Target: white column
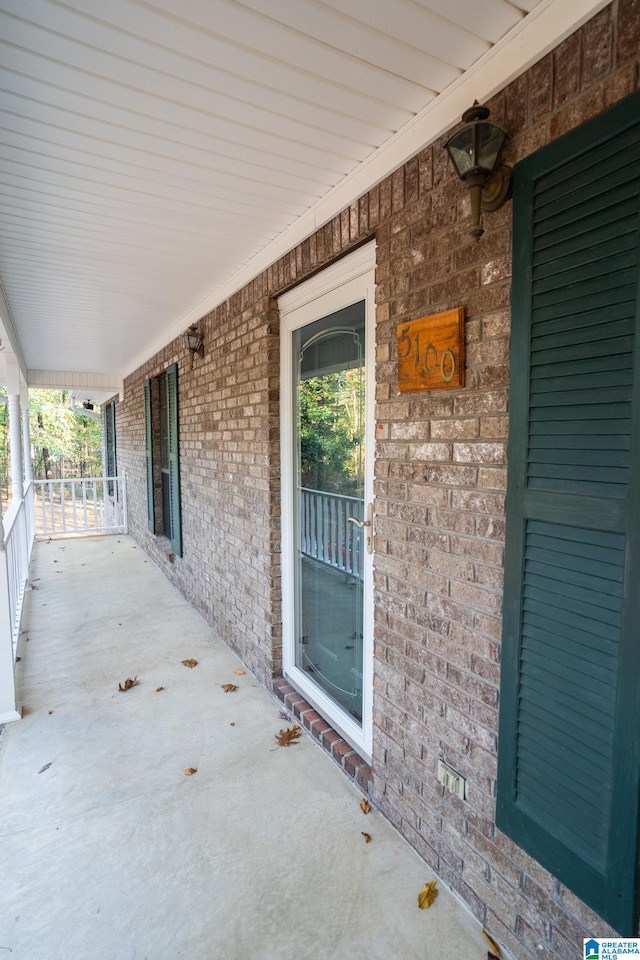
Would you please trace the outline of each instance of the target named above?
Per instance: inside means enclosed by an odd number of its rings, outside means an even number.
[[[21,719],[21,707],[16,701],[16,693],[13,642],[11,623],[12,614],[10,610],[7,558],[1,519],[0,515],[0,724],[2,724]]]
[[[16,691],[14,665],[13,632],[12,626],[14,613],[11,609],[9,587],[9,576],[1,507],[0,503],[0,724],[20,719],[21,715],[21,708],[16,702]],[[20,370],[17,363],[9,361],[6,366],[6,380],[9,414],[9,430],[11,461],[11,491],[13,500],[22,500],[23,494],[20,411]]]
[[[8,570],[1,505],[0,499],[0,724],[21,719],[21,708],[16,702],[12,618],[10,603]],[[18,387],[19,371],[16,378],[12,378],[7,370],[7,387]],[[13,460],[13,438],[10,437],[11,447],[12,496],[16,496],[13,490],[14,467]],[[11,395],[10,397],[10,431],[11,429]],[[22,497],[22,489],[18,496]],[[15,422],[15,410],[13,416]]]
[[[30,423],[29,416],[29,393],[28,386],[22,382],[20,393],[22,420],[22,433],[23,473],[25,482],[30,482],[33,478],[31,455]]]
[[[23,499],[22,443],[20,409],[20,371],[17,363],[7,362],[7,383],[9,422],[10,461],[11,467],[11,499],[14,501]]]
[[[10,458],[11,468],[11,501],[22,500],[23,494],[22,456],[20,410],[20,399],[19,394],[10,394],[8,398]]]

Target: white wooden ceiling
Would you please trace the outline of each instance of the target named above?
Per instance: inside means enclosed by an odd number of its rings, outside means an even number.
[[[113,376],[126,374],[223,298],[457,120],[464,107],[491,94],[605,4],[606,0],[63,0],[0,0],[0,317],[4,325],[3,346],[13,350],[33,382],[46,380],[46,371]]]

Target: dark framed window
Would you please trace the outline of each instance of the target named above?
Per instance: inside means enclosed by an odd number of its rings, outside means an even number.
[[[163,536],[170,540],[174,551],[178,556],[182,556],[180,482],[178,395],[178,366],[174,364],[159,376],[144,382],[145,442],[148,520],[149,530],[157,536]]]
[[[103,412],[104,448],[105,452],[104,463],[107,478],[115,478],[117,474],[116,435],[116,418],[115,401],[113,400],[104,405]],[[113,497],[113,483],[109,481],[108,488],[109,495]]]

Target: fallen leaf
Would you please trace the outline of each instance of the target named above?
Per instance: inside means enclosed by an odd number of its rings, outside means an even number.
[[[191,776],[197,773],[197,768],[189,767],[187,768],[186,768],[184,772],[186,776]]]
[[[160,692],[164,690],[165,688],[162,686],[158,686],[160,687],[157,687],[155,692]]]
[[[50,768],[52,764],[52,762],[48,762],[43,766],[41,768],[38,772],[38,774],[40,774]]]
[[[499,946],[489,933],[483,928],[483,934],[489,945],[493,954],[497,959],[501,958],[501,951]]]
[[[235,675],[242,676],[246,675],[246,671],[242,670],[239,669],[234,671]]]
[[[422,890],[418,896],[418,904],[420,909],[427,909],[432,905],[438,894],[436,887],[437,879],[433,879],[425,884]]]
[[[128,678],[124,681],[124,685],[119,683],[118,688],[120,692],[124,692],[128,690],[134,686],[139,684],[137,676],[133,678]]]
[[[182,664],[187,667],[191,669],[195,667],[198,663],[198,661],[194,659],[190,658],[182,661]]]
[[[299,725],[295,724],[293,727],[285,729],[280,729],[278,734],[274,735],[278,746],[287,746],[296,743],[300,737],[302,732]]]
[[[237,685],[236,685],[232,683],[226,683],[221,685],[222,688],[225,693],[230,692],[232,692],[238,689]]]
[[[366,798],[363,798],[360,804],[360,806],[364,814],[368,814],[371,810],[371,807]]]
[[[365,832],[362,832],[362,836],[364,837],[366,843],[371,843],[372,839],[371,835]]]

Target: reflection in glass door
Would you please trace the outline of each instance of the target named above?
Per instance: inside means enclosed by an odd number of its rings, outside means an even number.
[[[295,664],[316,685],[358,724],[362,723],[363,704],[364,584],[364,562],[370,528],[365,517],[365,301],[358,302],[293,331],[295,436],[293,466],[296,475],[293,486],[296,548],[295,553]]]

